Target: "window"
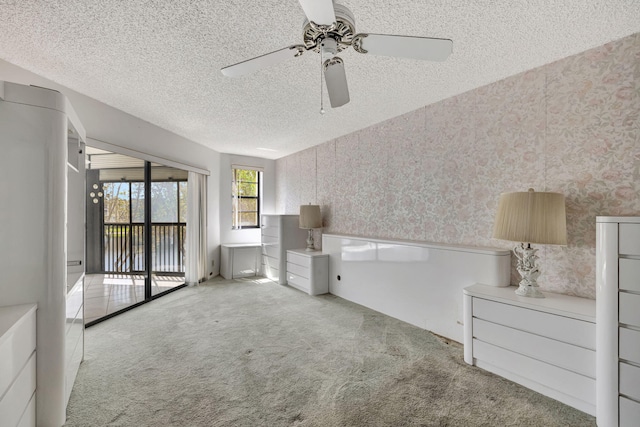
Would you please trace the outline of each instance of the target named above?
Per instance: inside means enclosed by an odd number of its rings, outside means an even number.
[[[130,200],[131,190],[129,182],[108,182],[101,184],[104,192],[104,224],[128,224],[130,221]]]
[[[233,178],[232,185],[232,229],[259,228],[260,204],[260,178],[261,172],[257,170],[243,169],[234,168],[232,171]]]
[[[104,193],[103,204],[103,238],[102,257],[104,264],[101,271],[122,273],[145,271],[144,240],[145,214],[145,182],[126,180],[124,181],[99,181]],[[160,180],[151,182],[151,200],[152,272],[184,273],[185,263],[185,254],[187,195],[188,182],[184,179],[180,179]]]

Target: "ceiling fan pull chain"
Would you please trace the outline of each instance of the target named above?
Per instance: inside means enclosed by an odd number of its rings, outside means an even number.
[[[320,97],[321,103],[320,114],[325,114],[325,111],[323,107],[323,53],[321,48],[320,53]]]

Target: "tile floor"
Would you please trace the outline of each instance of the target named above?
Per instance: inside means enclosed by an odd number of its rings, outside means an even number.
[[[140,274],[86,274],[85,279],[85,323],[87,323],[122,309],[128,306],[144,300],[144,276]],[[185,283],[183,276],[154,276],[152,278],[152,296]]]

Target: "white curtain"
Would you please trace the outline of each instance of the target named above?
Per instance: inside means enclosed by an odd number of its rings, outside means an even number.
[[[206,280],[207,272],[207,176],[189,171],[188,176],[187,217],[186,248],[186,263],[185,282],[190,286],[196,285],[200,282]]]

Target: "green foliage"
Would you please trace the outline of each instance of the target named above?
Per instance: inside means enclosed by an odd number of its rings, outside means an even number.
[[[111,182],[103,183],[104,203],[104,224],[126,224],[130,222],[129,213],[131,209],[131,222],[136,223],[144,223],[144,183],[123,181],[124,182]],[[158,181],[151,184],[151,218],[153,223],[167,223],[186,222],[187,202],[187,181]]]
[[[232,195],[233,199],[232,206],[232,228],[236,229],[244,227],[257,227],[259,223],[258,219],[259,203],[259,172],[254,170],[233,169]]]
[[[185,181],[180,181],[179,184],[179,222],[183,222],[186,223],[187,217],[187,205],[188,187],[188,183]]]
[[[151,214],[153,223],[160,222],[177,222],[178,212],[178,189],[177,182],[170,182],[152,182],[151,187]]]
[[[104,203],[104,223],[129,223],[129,200],[130,188],[128,182],[115,182],[111,183],[103,183]]]

